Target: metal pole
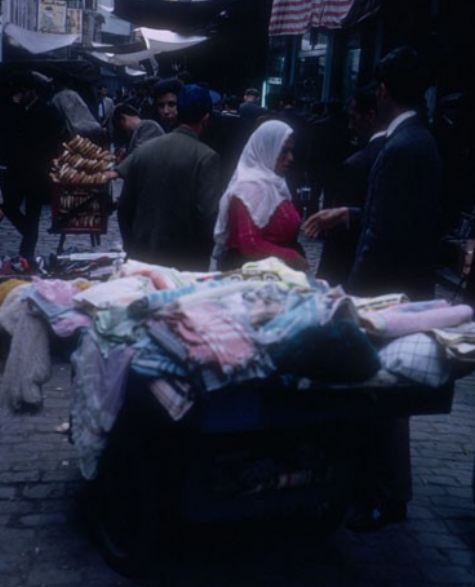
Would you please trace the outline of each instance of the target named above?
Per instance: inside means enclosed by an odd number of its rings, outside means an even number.
[[[333,64],[334,48],[334,31],[330,31],[328,34],[328,38],[327,49],[325,60],[325,67],[321,98],[323,102],[327,102],[331,96],[331,89],[333,73],[333,69],[334,63]]]

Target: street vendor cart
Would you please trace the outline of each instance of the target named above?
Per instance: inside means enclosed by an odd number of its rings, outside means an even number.
[[[91,518],[97,540],[106,559],[116,570],[126,574],[137,572],[169,544],[172,536],[178,533],[180,541],[190,534],[190,528],[199,528],[208,523],[226,525],[274,519],[302,523],[320,533],[334,530],[341,522],[351,499],[359,435],[375,419],[450,412],[453,395],[453,384],[433,388],[398,382],[381,376],[365,384],[342,386],[319,385],[308,380],[302,380],[289,387],[277,378],[253,385],[237,386],[198,402],[184,420],[173,423],[140,377],[129,377],[125,402],[101,460],[98,477],[91,485]],[[184,523],[187,531],[179,535]]]
[[[71,141],[63,144],[64,149],[60,156],[53,160],[52,169],[50,176],[53,182],[52,201],[52,225],[48,232],[61,235],[56,254],[62,254],[67,234],[89,234],[93,247],[100,244],[100,235],[106,234],[108,217],[111,211],[112,195],[107,173],[112,167],[114,163],[114,156],[108,151],[95,144],[87,138],[76,136]]]
[[[440,341],[448,336],[442,328],[461,324],[462,330],[474,327],[470,306],[450,306],[443,301],[403,303],[404,296],[393,294],[372,299],[354,299],[323,282],[309,282],[306,276],[271,258],[230,273],[198,274],[128,260],[110,280],[84,288],[82,283],[35,281],[20,301],[26,314],[25,299],[47,319],[53,332],[64,337],[82,331],[71,359],[73,370],[70,419],[71,438],[77,450],[78,463],[89,490],[88,515],[104,557],[119,571],[129,573],[145,567],[149,552],[162,553],[174,534],[180,538],[207,524],[231,527],[277,517],[306,521],[312,528],[327,531],[338,527],[352,498],[369,431],[381,424],[388,428],[413,414],[450,413],[456,374]],[[386,338],[380,349],[367,334],[372,329]]]

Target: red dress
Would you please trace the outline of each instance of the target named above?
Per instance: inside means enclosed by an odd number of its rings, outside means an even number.
[[[302,251],[297,239],[301,223],[300,215],[290,200],[284,200],[275,210],[268,224],[262,228],[257,227],[253,221],[246,206],[237,197],[232,197],[229,210],[229,235],[227,246],[230,258],[239,259],[238,265],[242,262],[261,259],[271,256],[277,257],[291,266],[301,269],[305,262]]]

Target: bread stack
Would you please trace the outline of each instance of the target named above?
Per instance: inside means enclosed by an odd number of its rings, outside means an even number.
[[[63,143],[64,150],[58,158],[53,160],[52,170],[50,174],[51,179],[56,183],[85,185],[101,185],[106,183],[110,178],[107,173],[112,169],[115,159],[113,155],[108,151],[101,148],[85,137],[75,136],[72,140],[67,143]]]

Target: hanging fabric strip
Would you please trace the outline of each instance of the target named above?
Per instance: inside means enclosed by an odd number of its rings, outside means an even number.
[[[375,14],[378,10],[381,4],[380,0],[274,0],[272,10],[269,27],[269,36],[286,35],[302,35],[313,27],[318,28],[337,29],[353,25]]]

